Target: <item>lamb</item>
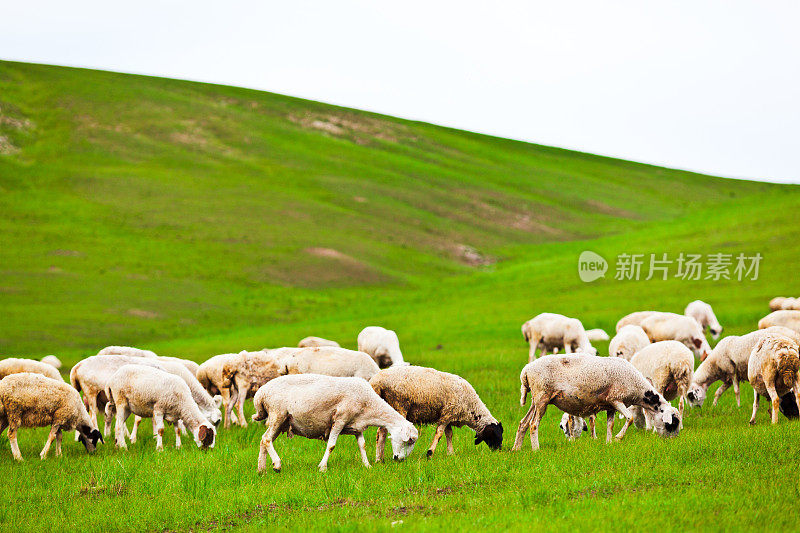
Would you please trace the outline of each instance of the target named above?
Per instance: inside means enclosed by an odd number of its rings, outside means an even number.
[[[622,358],[628,360],[632,358],[634,354],[645,347],[650,344],[650,340],[646,333],[640,326],[628,324],[622,327],[610,342],[609,347],[609,356]]]
[[[216,434],[214,426],[203,414],[194,399],[188,385],[179,377],[156,368],[139,364],[127,364],[120,367],[111,377],[106,388],[106,395],[109,400],[105,408],[106,416],[110,418],[116,410],[115,442],[118,448],[126,449],[124,426],[131,413],[141,417],[152,418],[157,451],[163,451],[164,420],[175,425],[176,448],[181,448],[179,422],[183,423],[193,436],[198,448],[213,448]]]
[[[573,416],[567,413],[563,413],[559,426],[564,433],[568,440],[574,440],[580,437],[583,431],[588,431],[588,427],[586,421],[582,418]],[[596,434],[592,436],[596,439]]]
[[[502,443],[503,426],[493,417],[472,386],[462,377],[430,368],[415,366],[395,366],[382,370],[370,379],[370,384],[377,394],[409,421],[415,424],[436,424],[436,432],[427,453],[428,458],[432,456],[442,435],[446,436],[447,454],[453,454],[452,427],[468,426],[475,431],[475,445],[484,442],[493,450],[500,450]],[[379,429],[377,440],[376,461],[382,461],[386,432]]]
[[[677,435],[680,429],[680,418],[676,409],[667,402],[630,362],[616,357],[602,357],[586,354],[552,355],[540,358],[526,365],[520,374],[521,388],[520,404],[524,406],[528,391],[532,397],[531,407],[519,424],[513,450],[521,449],[525,432],[530,428],[532,450],[539,450],[538,430],[540,422],[550,404],[573,416],[588,417],[604,409],[607,414],[607,441],[611,442],[613,435],[614,411],[620,412],[627,420],[616,438],[622,439],[633,420],[633,415],[627,406],[640,406],[652,415],[656,431],[663,436]]]
[[[41,359],[41,362],[52,366],[58,370],[62,367],[61,361],[54,355],[47,355]]]
[[[778,310],[780,311],[775,311],[762,318],[758,323],[759,329],[765,329],[772,326],[780,326],[788,328],[800,333],[800,310]]]
[[[17,441],[17,430],[21,427],[44,427],[49,425],[51,429],[45,445],[40,454],[42,461],[47,457],[51,444],[55,439],[55,455],[61,456],[62,431],[76,430],[88,453],[94,452],[98,441],[103,442],[102,436],[90,418],[78,392],[60,379],[56,380],[36,373],[23,372],[10,375],[0,381],[0,435],[7,426],[9,441],[14,459],[18,461],[23,460]]]
[[[276,353],[280,363],[285,367],[285,372],[289,374],[306,374],[311,373],[339,377],[358,377],[369,381],[380,369],[370,356],[363,352],[331,347],[316,347],[302,349],[284,348],[280,353]]]
[[[258,473],[265,472],[267,463],[267,454],[271,458],[273,470],[281,471],[281,460],[274,448],[273,442],[280,433],[285,432],[315,439],[327,439],[327,446],[319,466],[319,471],[326,471],[328,460],[340,434],[355,434],[364,466],[370,466],[365,447],[364,430],[373,426],[386,429],[392,441],[394,460],[403,460],[411,453],[418,438],[418,430],[376,394],[367,382],[360,378],[304,374],[282,376],[270,381],[259,389],[254,398],[256,413],[252,418],[253,422],[267,419],[266,428],[261,440],[258,462]]]
[[[595,355],[597,350],[591,345],[581,322],[577,319],[567,317],[563,315],[551,313],[541,313],[522,325],[522,331],[525,341],[529,343],[529,362],[535,360],[537,347],[542,349],[540,355],[545,355],[549,350],[563,348],[567,354],[577,351],[584,352]]]
[[[657,313],[642,320],[641,326],[652,342],[675,340],[681,342],[703,361],[710,353],[711,349],[700,325],[695,319],[682,315],[671,313]]]
[[[137,348],[124,346],[107,346],[99,351],[97,355],[123,355],[133,357],[142,357],[154,359],[158,357],[154,352]]]
[[[616,325],[616,331],[619,332],[624,326],[629,325],[634,325],[641,326],[641,322],[647,318],[662,313],[657,311],[640,311],[638,312],[630,313],[619,320]]]
[[[768,396],[771,402],[770,409],[772,425],[777,423],[781,396],[793,391],[796,403],[800,406],[800,355],[798,351],[798,346],[791,338],[778,334],[771,333],[763,337],[754,348],[751,354],[748,365],[748,378],[754,390],[754,402],[750,425],[755,424],[759,401],[759,395]]]
[[[696,300],[689,303],[684,311],[684,315],[695,319],[700,324],[703,329],[707,328],[716,341],[724,328],[719,323],[710,305],[700,300]]]
[[[223,427],[227,429],[232,423],[241,423],[232,412],[231,393],[230,386],[223,377],[223,370],[226,364],[232,360],[236,360],[240,357],[238,353],[227,353],[214,356],[201,364],[196,372],[195,376],[203,387],[212,395],[221,395],[224,416],[223,421]]]
[[[318,337],[313,336],[309,336],[302,339],[298,344],[298,348],[316,347],[327,346],[340,347],[339,343],[334,341]]]
[[[694,358],[691,351],[678,341],[669,340],[649,344],[634,355],[630,361],[668,402],[679,397],[678,406],[679,416],[682,424],[686,399],[691,405],[702,405],[705,397],[705,390],[694,382]],[[652,425],[649,414],[644,412],[640,407],[636,406],[632,408],[635,420],[641,420],[642,414],[645,421],[644,427],[650,429]]]
[[[52,366],[46,363],[30,359],[14,358],[0,359],[0,380],[10,375],[25,372],[39,374],[63,382],[63,379],[58,371]]]
[[[594,329],[586,330],[587,338],[591,341],[608,341],[610,338],[608,334],[603,329],[599,328]]]
[[[358,351],[366,353],[371,356],[380,368],[386,368],[393,365],[400,365],[405,364],[399,345],[399,340],[395,332],[378,326],[370,326],[364,328],[358,335],[357,339]]]
[[[231,416],[231,411],[235,405],[238,410],[238,418],[241,422],[242,427],[248,427],[244,414],[244,403],[247,398],[252,398],[257,390],[263,385],[270,380],[287,373],[286,365],[277,359],[298,349],[293,348],[268,351],[240,352],[237,357],[227,359],[223,362],[222,371],[223,387],[231,391],[232,396],[226,407],[226,420]]]
[[[748,364],[751,352],[757,343],[765,336],[769,334],[780,334],[791,338],[800,344],[800,334],[789,329],[777,326],[769,328],[752,332],[742,336],[728,336],[719,341],[707,359],[700,364],[694,375],[695,382],[705,391],[715,382],[721,379],[722,383],[715,393],[713,403],[714,407],[723,393],[732,385],[736,398],[737,406],[741,406],[739,382],[748,380]]]

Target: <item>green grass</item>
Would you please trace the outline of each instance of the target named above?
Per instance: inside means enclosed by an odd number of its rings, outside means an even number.
[[[560,412],[551,406],[540,433],[542,450],[508,451],[524,409],[518,406],[519,372],[528,357],[518,326],[539,311],[564,312],[609,331],[626,312],[652,308],[679,311],[696,297],[712,303],[728,335],[754,330],[771,296],[795,294],[800,232],[795,216],[800,195],[798,187],[727,180],[499,139],[249,90],[94,71],[0,62],[0,133],[14,149],[0,156],[0,352],[10,356],[58,355],[69,366],[107,344],[130,344],[197,360],[222,352],[293,344],[310,334],[336,339],[351,349],[360,328],[376,323],[397,330],[407,360],[462,375],[472,383],[506,430],[503,452],[473,446],[471,430],[455,430],[456,456],[423,457],[433,431],[424,427],[419,447],[405,463],[361,467],[353,437],[342,437],[324,475],[315,470],[323,451],[322,442],[281,437],[275,444],[285,466],[282,474],[255,474],[261,426],[220,431],[215,449],[204,453],[190,447],[156,454],[145,423],[139,442],[123,453],[106,444],[90,457],[66,437],[63,459],[37,460],[47,430],[20,430],[24,464],[13,464],[5,435],[0,438],[0,476],[6,481],[0,523],[3,530],[103,530],[260,528],[389,529],[394,521],[413,529],[541,529],[790,530],[798,528],[800,423],[783,420],[771,428],[763,404],[757,427],[748,427],[752,390],[744,385],[740,410],[728,391],[718,407],[690,410],[681,436],[667,441],[633,428],[620,444],[585,439],[569,444],[557,428]],[[618,253],[760,253],[764,256],[758,281],[615,281],[612,272],[590,285],[577,279],[577,256],[588,248],[612,260]],[[463,243],[498,261],[472,266],[458,252]],[[337,249],[345,258],[308,253],[314,247]],[[310,126],[314,120],[334,123],[333,134]],[[370,457],[374,456],[374,430],[368,437]]]

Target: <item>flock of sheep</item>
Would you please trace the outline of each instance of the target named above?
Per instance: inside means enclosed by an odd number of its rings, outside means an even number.
[[[376,461],[383,461],[385,438],[389,436],[394,460],[404,460],[412,451],[419,436],[415,425],[432,424],[437,427],[427,455],[432,456],[442,436],[446,438],[447,452],[453,454],[452,428],[466,426],[475,431],[475,445],[484,442],[492,449],[501,449],[504,429],[463,377],[405,363],[396,333],[374,325],[359,332],[357,351],[342,348],[334,341],[308,336],[297,346],[217,355],[201,364],[131,347],[110,346],[76,364],[70,371],[70,385],[61,378],[58,359],[49,355],[41,361],[11,358],[0,361],[0,434],[6,427],[14,459],[23,460],[16,440],[19,427],[51,427],[49,436],[40,456],[44,460],[54,440],[56,456],[61,455],[62,432],[76,430],[76,437],[91,453],[113,427],[116,447],[126,449],[126,439],[136,442],[140,420],[151,417],[157,451],[163,450],[164,422],[173,425],[177,448],[183,434],[190,434],[199,448],[214,448],[218,424],[248,426],[244,414],[244,401],[252,397],[255,409],[252,421],[265,421],[266,429],[260,441],[258,472],[283,467],[273,443],[282,432],[328,442],[318,469],[324,471],[340,434],[355,435],[363,465],[370,467],[363,431],[377,427]],[[724,337],[713,350],[705,338],[705,328],[716,338],[723,332],[710,305],[700,301],[689,303],[684,314],[650,311],[631,313],[617,322],[615,337],[610,340],[609,357],[598,357],[591,341],[610,339],[602,330],[585,330],[580,320],[545,312],[522,325],[522,333],[529,346],[529,362],[520,372],[522,407],[531,395],[531,406],[519,424],[513,448],[519,450],[529,430],[532,449],[539,449],[538,428],[549,404],[563,411],[560,428],[572,440],[588,429],[596,439],[595,416],[603,410],[607,415],[607,440],[612,441],[615,412],[626,421],[615,438],[621,439],[632,424],[665,436],[677,435],[683,425],[685,403],[702,406],[710,385],[721,380],[713,405],[732,384],[739,404],[739,381],[750,381],[755,393],[751,424],[755,423],[759,396],[768,396],[772,423],[778,422],[778,411],[795,418],[800,404],[800,310],[779,308],[795,299],[772,299],[770,306],[778,309],[758,322],[759,330],[744,335]],[[98,417],[104,416],[103,434],[99,430]],[[135,422],[130,430],[126,423],[132,414]],[[695,371],[695,355],[703,361]]]

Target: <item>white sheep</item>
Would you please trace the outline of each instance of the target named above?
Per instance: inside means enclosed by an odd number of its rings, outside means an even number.
[[[153,428],[157,451],[163,451],[164,420],[175,425],[176,449],[181,446],[179,422],[183,423],[193,436],[198,447],[213,448],[216,434],[214,426],[203,414],[194,399],[188,385],[179,377],[156,368],[139,364],[127,364],[120,367],[111,377],[106,388],[106,395],[109,400],[105,408],[106,416],[110,418],[116,410],[115,442],[118,448],[127,448],[125,441],[125,424],[131,413],[140,417],[153,419]]]
[[[14,459],[19,461],[23,460],[17,441],[17,430],[21,427],[51,427],[47,441],[40,454],[41,459],[45,459],[52,443],[55,439],[55,455],[61,456],[62,431],[76,430],[88,453],[94,452],[98,441],[103,442],[102,436],[90,418],[78,392],[60,379],[56,380],[39,374],[24,372],[14,374],[0,380],[0,435],[7,426],[9,441]]]
[[[779,405],[781,396],[793,391],[796,403],[800,406],[800,356],[797,343],[792,339],[783,335],[770,333],[763,337],[753,349],[748,364],[748,379],[754,390],[754,402],[750,425],[755,424],[760,394],[770,399],[770,410],[772,424],[776,424],[778,420]]]
[[[647,345],[633,356],[630,361],[633,366],[641,372],[643,376],[651,382],[656,390],[668,401],[678,398],[678,409],[682,427],[684,413],[685,401],[688,400],[691,405],[702,405],[705,395],[705,390],[694,383],[694,358],[691,350],[678,341],[668,340]],[[635,420],[639,420],[643,417],[645,421],[644,427],[649,430],[652,426],[651,416],[636,405],[633,409]]]
[[[538,430],[540,422],[550,404],[573,416],[586,417],[594,415],[603,410],[607,412],[607,442],[613,439],[614,412],[618,411],[627,420],[616,438],[623,438],[634,417],[628,407],[638,405],[653,415],[653,423],[658,433],[663,436],[677,435],[680,429],[680,418],[676,409],[665,400],[631,363],[621,358],[596,356],[587,354],[553,355],[540,358],[526,365],[520,374],[521,388],[520,404],[524,406],[528,391],[532,395],[531,407],[519,424],[513,450],[521,449],[526,430],[530,429],[531,446],[535,450],[539,449]]]
[[[741,406],[739,383],[748,380],[748,365],[751,352],[755,346],[766,334],[782,334],[800,342],[800,334],[787,328],[775,326],[769,328],[752,332],[742,336],[727,336],[720,340],[706,360],[702,362],[695,372],[694,377],[696,383],[705,391],[716,381],[723,381],[714,396],[713,405],[716,406],[721,395],[732,385],[734,390],[737,406]]]
[[[123,355],[133,357],[158,358],[157,354],[153,351],[140,349],[139,348],[123,346],[107,346],[99,351],[97,355]]]
[[[696,300],[689,303],[684,311],[684,315],[695,319],[700,324],[703,329],[707,328],[715,340],[717,340],[723,329],[717,319],[711,306],[700,300]]]
[[[710,354],[711,348],[699,323],[694,319],[686,316],[673,313],[656,313],[642,320],[640,325],[652,342],[675,340],[680,342],[695,353],[702,361]]]
[[[778,310],[780,311],[775,311],[762,318],[758,323],[759,330],[774,326],[780,326],[788,328],[800,333],[800,310]]]
[[[370,384],[377,394],[409,421],[415,424],[436,424],[436,431],[431,445],[427,453],[428,457],[432,456],[442,435],[446,436],[448,454],[454,453],[452,441],[452,427],[460,427],[465,425],[475,431],[475,445],[484,442],[492,449],[496,450],[501,448],[503,428],[501,424],[493,417],[472,386],[462,377],[425,367],[405,365],[383,369],[370,379]],[[376,460],[382,462],[386,432],[379,429],[377,439]]]
[[[570,355],[573,351],[584,352],[592,355],[596,355],[596,349],[591,345],[583,326],[580,320],[553,313],[542,313],[523,324],[521,329],[525,339],[529,344],[529,362],[535,360],[537,347],[541,349],[541,355],[546,355],[548,351],[563,348],[566,353]]]
[[[305,374],[309,373],[340,377],[358,377],[369,381],[380,369],[373,359],[364,352],[332,347],[315,347],[313,348],[284,348],[274,352],[279,362],[285,369],[285,373],[292,374]]]
[[[299,347],[266,351],[241,351],[237,357],[228,358],[223,361],[222,369],[223,387],[231,391],[231,397],[226,408],[225,419],[231,416],[231,411],[235,405],[238,411],[238,417],[242,427],[248,427],[244,414],[244,404],[247,398],[252,398],[257,390],[263,385],[270,380],[287,373],[286,366],[279,358],[285,356],[294,351],[300,351]]]
[[[62,364],[58,357],[54,355],[49,355],[42,357],[41,362],[52,366],[58,370],[62,367]]]
[[[53,366],[43,362],[30,359],[16,358],[7,358],[0,361],[0,380],[9,375],[26,372],[39,374],[56,380],[63,381],[63,379],[58,371]]]
[[[316,347],[327,346],[340,347],[339,343],[334,341],[318,337],[313,336],[309,336],[302,339],[298,344],[298,348]]]
[[[769,306],[771,311],[786,310],[800,310],[800,298],[790,297],[777,297],[770,300]]]
[[[650,340],[646,333],[640,326],[630,324],[622,327],[610,342],[609,347],[609,355],[613,357],[620,357],[627,360],[631,359],[635,353],[650,344]]]
[[[411,453],[418,438],[418,430],[376,394],[370,385],[363,379],[306,374],[283,376],[270,381],[259,389],[254,398],[256,413],[252,419],[257,421],[266,419],[266,429],[261,439],[258,463],[258,473],[266,470],[268,454],[275,471],[281,471],[281,460],[272,443],[280,433],[285,432],[313,439],[327,439],[327,446],[319,466],[320,471],[326,471],[328,460],[340,434],[355,434],[364,466],[370,466],[365,447],[364,431],[370,427],[385,428],[391,436],[394,460],[403,460]]]
[[[226,353],[217,355],[200,364],[195,376],[204,388],[212,395],[220,395],[224,414],[223,425],[226,429],[230,427],[231,423],[238,424],[242,422],[236,416],[232,409],[233,404],[231,398],[231,383],[223,378],[223,370],[228,363],[234,364],[241,356],[237,353]]]
[[[608,341],[610,338],[607,332],[600,328],[593,328],[595,329],[586,330],[587,337],[590,342],[599,341]]]
[[[358,351],[366,353],[371,356],[380,368],[386,368],[393,365],[399,365],[404,364],[404,360],[400,348],[398,336],[394,331],[377,326],[370,326],[364,328],[358,335],[357,339]]]
[[[624,326],[629,325],[633,325],[640,326],[642,321],[650,317],[660,313],[659,311],[640,311],[638,312],[634,312],[626,315],[617,322],[616,327],[616,331],[619,332]]]

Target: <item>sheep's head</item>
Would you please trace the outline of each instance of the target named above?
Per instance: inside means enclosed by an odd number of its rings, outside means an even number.
[[[710,346],[704,336],[691,336],[689,343],[685,342],[684,344],[693,351],[694,354],[698,356],[703,361],[707,358],[711,351]]]
[[[476,432],[475,441],[475,446],[485,441],[491,450],[499,450],[502,445],[503,428],[501,423],[498,422],[494,423],[490,423],[481,430]]]
[[[706,397],[706,392],[704,388],[694,383],[690,387],[687,393],[687,398],[690,405],[694,407],[702,407],[703,404]]]
[[[723,330],[722,326],[718,324],[711,326],[709,326],[709,331],[711,334],[713,339],[718,339]]]
[[[96,449],[98,441],[104,443],[102,435],[98,430],[85,425],[80,427],[78,430],[79,434],[78,440],[85,446],[87,453],[93,453]]]
[[[222,418],[221,410],[216,400],[214,400],[211,405],[204,407],[201,411],[204,416],[215,426],[218,426]],[[221,403],[221,397],[216,397],[219,398],[219,403]]]
[[[654,426],[658,434],[665,437],[678,435],[680,427],[680,417],[677,409],[667,402],[659,393],[654,390],[649,390],[644,393],[642,405],[645,409],[649,410],[653,416]]]
[[[194,438],[198,447],[204,449],[209,449],[214,447],[215,441],[215,431],[214,427],[208,424],[202,424],[194,431]]]
[[[572,417],[568,413],[564,413],[559,424],[560,428],[568,439],[575,439],[580,437],[583,431],[587,431],[588,427],[584,419],[580,417]],[[570,418],[572,418],[572,422],[570,423]]]
[[[393,452],[393,458],[397,461],[401,461],[408,457],[412,452],[418,438],[418,430],[410,422],[406,422],[398,426],[389,429],[389,438],[390,436]]]

